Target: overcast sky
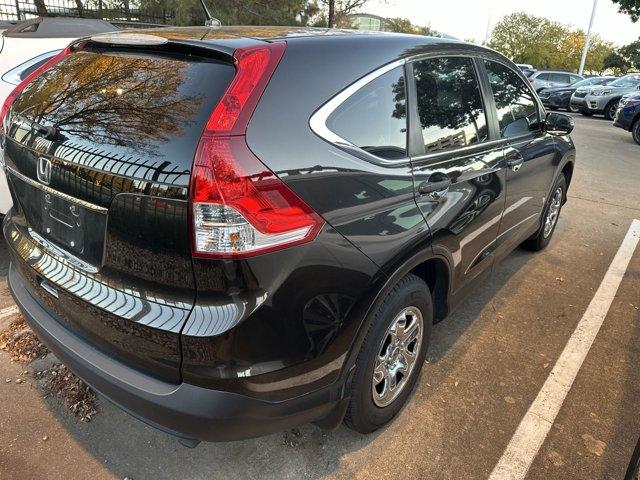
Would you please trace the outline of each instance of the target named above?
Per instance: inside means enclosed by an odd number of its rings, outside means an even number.
[[[491,12],[491,26],[495,25],[502,17],[510,13],[520,11],[539,16],[543,16],[564,23],[587,29],[593,4],[592,0],[385,0],[373,0],[366,4],[362,11],[388,17],[407,17],[416,25],[430,25],[435,29],[462,39],[474,38],[479,41],[483,41]],[[626,15],[620,14],[611,0],[599,0],[593,30],[604,38],[618,45],[625,44],[640,38],[640,22],[634,24]]]

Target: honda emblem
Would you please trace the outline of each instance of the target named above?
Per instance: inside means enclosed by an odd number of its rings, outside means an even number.
[[[42,184],[49,185],[51,180],[52,162],[48,159],[43,157],[39,157],[38,162],[37,175],[38,179]]]

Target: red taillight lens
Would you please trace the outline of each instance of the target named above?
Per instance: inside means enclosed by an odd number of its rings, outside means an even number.
[[[200,141],[192,174],[191,197],[194,228],[193,248],[195,256],[241,257],[275,250],[313,240],[324,222],[315,212],[298,197],[273,173],[257,159],[247,147],[244,136],[216,137],[206,135]]]
[[[27,85],[54,65],[60,61],[66,56],[70,55],[73,51],[71,46],[68,47],[56,55],[32,72],[19,84],[16,87],[7,97],[0,111],[0,130],[4,130],[5,126],[5,120],[10,109],[14,101]]]
[[[234,59],[237,71],[235,76],[222,98],[209,118],[206,128],[207,133],[218,133],[230,135],[243,134],[249,119],[272,74],[279,62],[285,50],[285,42],[276,42],[267,45],[245,49],[239,49],[234,52]]]
[[[240,49],[235,52],[236,75],[210,117],[198,147],[193,168],[190,194],[193,229],[193,255],[199,257],[240,258],[281,249],[313,240],[324,223],[323,219],[296,195],[249,150],[244,135],[250,118],[268,82],[284,52],[285,43],[278,42],[247,49]]]

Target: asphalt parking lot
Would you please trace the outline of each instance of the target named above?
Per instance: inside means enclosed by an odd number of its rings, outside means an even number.
[[[311,425],[259,439],[223,444],[202,444],[194,450],[181,447],[176,441],[138,422],[105,401],[99,401],[100,413],[89,423],[78,422],[52,398],[44,398],[35,381],[27,374],[25,383],[5,382],[37,367],[11,363],[7,354],[0,352],[0,479],[52,478],[209,479],[361,478],[488,479],[590,304],[634,219],[640,219],[640,149],[628,134],[600,118],[577,117],[573,136],[579,153],[570,193],[549,249],[537,254],[519,250],[494,269],[493,277],[446,320],[435,326],[430,353],[413,399],[395,422],[379,433],[364,437],[343,427],[329,433]],[[622,479],[640,432],[640,248],[635,249],[604,322],[527,475],[527,479]],[[6,287],[7,255],[5,244],[0,244],[0,312],[13,305]],[[0,318],[0,328],[13,317]]]

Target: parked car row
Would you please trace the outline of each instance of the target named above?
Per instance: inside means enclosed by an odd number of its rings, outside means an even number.
[[[535,70],[530,64],[517,64],[538,94],[544,106],[550,110],[557,110],[561,109],[575,113],[579,112],[586,116],[597,115],[603,115],[607,120],[614,121],[614,125],[631,132],[634,140],[640,145],[640,73],[631,73],[622,77],[608,76],[601,76],[585,78],[572,73],[555,71]]]
[[[551,110],[563,109],[574,113],[580,111],[579,107],[571,105],[571,100],[574,93],[579,89],[586,89],[592,86],[605,85],[615,80],[618,77],[608,76],[594,77],[580,80],[569,85],[564,86],[552,87],[543,89],[538,93],[544,105]]]
[[[624,95],[640,91],[640,73],[635,73],[626,75],[607,84],[598,86],[588,87],[583,87],[576,90],[571,99],[571,107],[578,110],[585,115],[602,114],[607,119],[613,121],[617,111],[620,100]]]

